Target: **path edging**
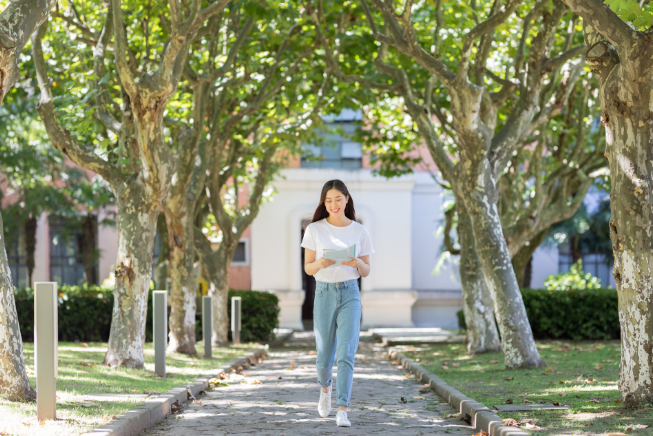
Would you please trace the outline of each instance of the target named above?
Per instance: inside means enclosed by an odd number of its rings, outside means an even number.
[[[175,387],[164,393],[146,400],[145,403],[125,412],[109,423],[85,433],[83,436],[135,436],[152,427],[170,415],[171,411],[171,405],[177,402],[180,406],[188,400],[187,386],[189,386],[193,396],[198,396],[199,392],[207,389],[209,380],[216,377],[219,373],[246,362],[251,363],[266,354],[267,348],[259,348],[246,355],[233,359],[192,382],[185,385]]]
[[[488,432],[490,436],[530,436],[530,434],[525,432],[517,427],[502,425],[502,418],[495,414],[490,408],[475,400],[466,396],[448,384],[436,375],[430,372],[403,354],[398,352],[391,352],[390,356],[394,360],[399,360],[404,368],[408,370],[416,376],[419,380],[429,384],[433,391],[448,402],[447,403],[460,412],[462,416],[467,416],[473,426],[478,430],[482,430]]]

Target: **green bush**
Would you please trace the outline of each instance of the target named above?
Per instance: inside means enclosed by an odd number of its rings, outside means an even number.
[[[58,290],[58,321],[59,329],[58,336],[60,341],[76,341],[89,342],[94,341],[107,342],[109,338],[114,300],[112,289],[87,284],[80,286],[63,285]],[[229,296],[242,296],[242,325],[241,340],[246,342],[271,339],[272,331],[277,325],[279,310],[277,297],[267,292],[247,291],[230,291]],[[17,313],[23,342],[32,342],[34,338],[34,296],[32,288],[18,288],[14,290]],[[148,342],[153,340],[152,327],[152,290],[149,291],[145,338]],[[196,339],[201,341],[201,307],[196,314]]]
[[[544,285],[545,289],[552,291],[565,291],[574,290],[597,289],[602,289],[601,280],[589,273],[584,273],[583,271],[582,260],[578,260],[575,264],[571,266],[569,271],[555,275],[551,275],[545,280]]]
[[[545,290],[537,290],[525,288],[521,290],[526,310],[533,334],[536,339],[604,340],[620,338],[620,327],[618,313],[618,298],[616,289],[593,289],[557,291]],[[462,310],[457,313],[461,329],[466,329],[463,312]]]
[[[278,326],[278,317],[280,310],[278,303],[278,297],[272,293],[255,291],[242,290],[238,291],[234,290],[230,290],[228,295],[229,301],[228,307],[229,319],[231,319],[231,297],[241,297],[241,342],[247,342],[266,341],[273,338],[273,330]],[[231,341],[231,331],[229,338]]]

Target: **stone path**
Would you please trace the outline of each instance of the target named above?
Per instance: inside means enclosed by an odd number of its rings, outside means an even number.
[[[187,403],[180,412],[143,434],[173,436],[230,435],[282,436],[299,435],[395,435],[399,433],[403,436],[452,434],[458,436],[468,436],[478,432],[461,420],[454,410],[433,393],[419,393],[424,386],[386,360],[383,347],[367,342],[361,342],[356,359],[352,398],[348,416],[353,425],[349,429],[335,426],[335,388],[332,397],[332,412],[328,418],[321,418],[316,410],[319,391],[315,374],[315,355],[309,352],[314,349],[314,338],[311,333],[298,334],[283,348],[270,351],[268,360],[245,371],[243,376],[231,375],[227,381],[229,387],[220,387],[197,398],[199,403]],[[295,369],[289,370],[293,362]],[[255,385],[254,379],[262,383]]]

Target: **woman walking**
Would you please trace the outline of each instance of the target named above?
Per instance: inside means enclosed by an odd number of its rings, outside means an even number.
[[[337,404],[336,425],[341,426],[351,426],[346,413],[350,401],[353,379],[354,362],[359,340],[361,311],[360,289],[358,283],[358,278],[368,276],[370,272],[370,262],[369,257],[374,251],[368,230],[356,221],[353,201],[344,183],[339,180],[330,180],[323,186],[319,203],[311,223],[306,229],[301,246],[305,249],[305,272],[315,277],[316,283],[314,310],[314,326],[317,350],[317,380],[321,388],[317,411],[323,417],[327,417],[331,409],[331,392],[334,360],[337,359]],[[325,252],[345,250],[351,248],[353,254],[348,261],[334,261],[325,258]]]

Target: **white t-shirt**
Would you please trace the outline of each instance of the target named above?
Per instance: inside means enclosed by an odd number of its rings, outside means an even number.
[[[361,257],[374,253],[370,235],[366,228],[360,223],[353,221],[346,227],[338,227],[328,223],[326,218],[307,226],[301,245],[301,247],[316,251],[316,260],[324,257],[324,250],[343,250],[355,244],[356,248],[355,257]],[[314,276],[317,282],[336,283],[360,278],[360,274],[356,268],[343,265],[335,265],[329,268],[321,268]]]

